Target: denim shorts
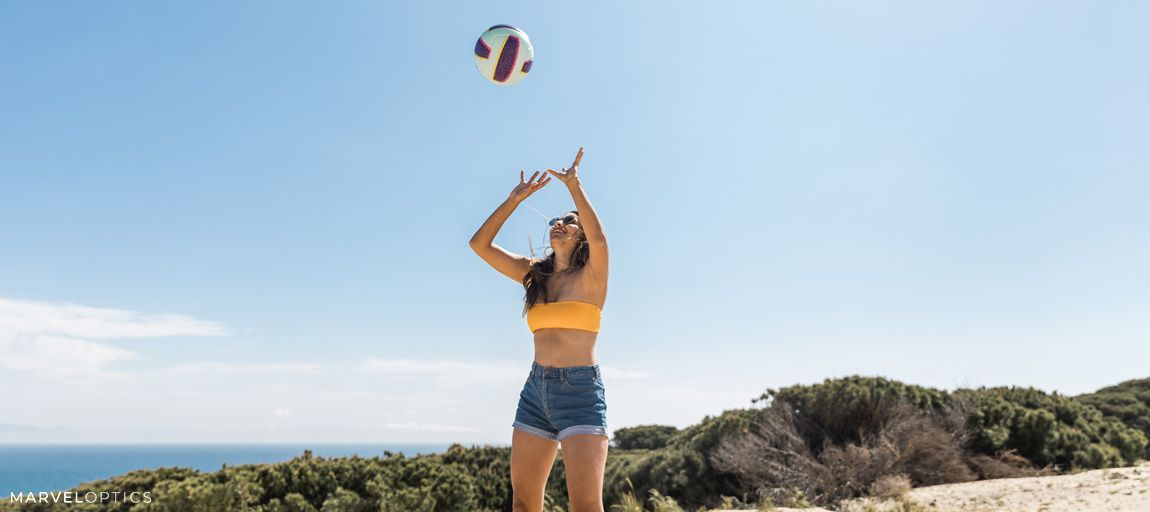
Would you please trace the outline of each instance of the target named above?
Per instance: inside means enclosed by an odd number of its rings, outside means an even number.
[[[533,361],[530,373],[521,392],[513,427],[541,438],[560,441],[574,434],[594,434],[607,436],[605,389],[599,365],[556,367],[541,365]]]

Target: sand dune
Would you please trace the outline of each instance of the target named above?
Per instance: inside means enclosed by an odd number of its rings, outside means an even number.
[[[1073,474],[1056,476],[1000,479],[917,488],[908,493],[907,499],[933,512],[1150,512],[1150,462],[1144,462],[1140,466],[1087,471]],[[857,499],[845,504],[840,510],[846,512],[881,511],[896,510],[897,503],[892,501],[883,502],[871,499]],[[800,509],[778,508],[780,512],[818,512],[826,509]]]

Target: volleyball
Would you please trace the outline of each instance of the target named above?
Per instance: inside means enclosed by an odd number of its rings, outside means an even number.
[[[513,85],[523,79],[531,69],[533,62],[533,47],[525,32],[509,25],[495,25],[481,34],[475,45],[476,66],[481,75],[488,80],[499,85]]]

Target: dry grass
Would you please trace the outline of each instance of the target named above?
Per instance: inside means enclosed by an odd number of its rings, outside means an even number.
[[[872,483],[868,491],[869,496],[885,499],[902,498],[911,490],[912,486],[910,476],[903,474],[897,474],[882,476]]]
[[[858,512],[930,512],[930,508],[904,496],[899,498],[866,505]]]
[[[980,479],[988,479],[1045,476],[1055,475],[1060,473],[1057,467],[1049,466],[1042,468],[1034,468],[1030,461],[1023,457],[1017,455],[1011,450],[995,457],[979,454],[972,455],[967,458],[967,462],[977,474]]]
[[[1085,471],[1055,476],[1008,478],[915,488],[902,498],[888,499],[866,497],[847,500],[828,507],[808,510],[776,508],[771,512],[830,512],[828,508],[841,512],[980,512],[1000,511],[1021,512],[1117,512],[1150,511],[1150,462],[1143,462],[1138,466]],[[734,510],[723,510],[714,512],[734,512]]]
[[[777,404],[763,411],[763,415],[745,435],[725,438],[712,454],[710,461],[716,469],[736,476],[741,484],[759,494],[765,503],[776,506],[794,506],[796,495],[817,504],[828,505],[850,498],[866,495],[880,488],[885,494],[898,487],[907,492],[912,485],[931,485],[975,480],[978,476],[970,469],[962,448],[966,433],[962,408],[954,408],[938,414],[926,414],[910,405],[901,403],[878,404],[869,416],[880,423],[861,428],[860,443],[835,444],[826,439],[817,451],[811,447],[799,428],[798,420],[785,404]]]

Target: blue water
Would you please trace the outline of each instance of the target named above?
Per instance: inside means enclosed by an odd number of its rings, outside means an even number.
[[[384,450],[409,456],[446,451],[450,444],[382,444],[378,445],[338,444],[297,445],[293,444],[143,444],[135,445],[119,444],[115,445],[0,445],[0,499],[7,499],[10,492],[62,491],[72,488],[80,483],[104,479],[138,469],[153,469],[161,467],[188,467],[207,472],[218,471],[223,464],[234,465],[281,462],[303,454],[305,450],[311,450],[314,456],[335,457],[358,455],[362,457],[384,456]]]

